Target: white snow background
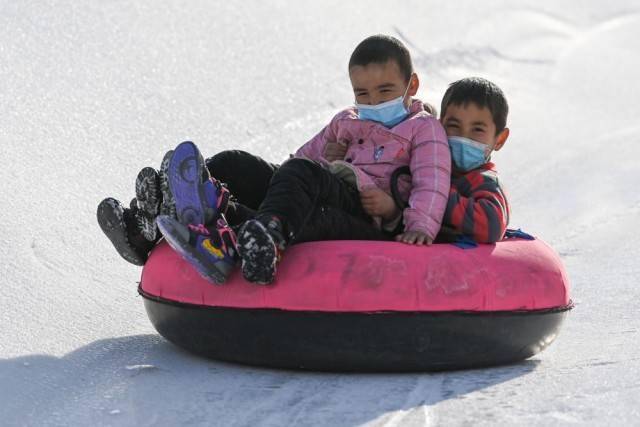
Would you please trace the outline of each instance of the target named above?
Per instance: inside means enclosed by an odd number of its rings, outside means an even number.
[[[640,83],[640,4],[633,1],[386,1],[244,1],[0,1],[0,425],[18,425],[238,425],[416,426],[421,425],[640,425],[639,263],[640,249]],[[510,141],[495,157],[513,209],[512,224],[545,239],[561,254],[571,279],[576,306],[551,348],[524,363],[504,367],[435,374],[378,375],[307,373],[264,369],[210,361],[187,354],[158,336],[148,320],[136,288],[141,270],[121,260],[97,225],[94,211],[100,199],[111,195],[128,203],[137,171],[147,165],[158,166],[164,152],[183,140],[195,140],[206,156],[231,147],[247,150],[278,163],[318,131],[337,111],[352,102],[346,62],[357,43],[375,32],[398,36],[410,47],[421,79],[420,97],[438,105],[448,83],[465,76],[482,75],[502,86],[510,103]]]

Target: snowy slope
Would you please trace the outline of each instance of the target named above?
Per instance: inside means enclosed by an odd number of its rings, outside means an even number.
[[[532,1],[436,2],[290,2],[192,2],[30,0],[0,3],[0,301],[0,425],[383,425],[640,424],[640,369],[637,301],[640,250],[639,125],[640,7],[636,2],[565,1],[559,4]],[[246,149],[277,163],[319,130],[335,111],[353,101],[345,67],[352,48],[367,35],[379,32],[397,35],[410,46],[422,83],[420,97],[436,104],[450,81],[469,75],[486,76],[503,87],[511,104],[511,140],[495,158],[508,189],[514,212],[512,223],[540,236],[560,251],[571,278],[576,306],[557,341],[547,351],[520,365],[492,369],[436,374],[386,375],[345,375],[287,372],[231,365],[196,358],[163,341],[151,327],[135,289],[140,270],[120,260],[95,223],[95,205],[108,194],[127,201],[133,194],[133,180],[140,167],[158,164],[164,152],[185,138],[195,140],[206,154],[229,148]]]

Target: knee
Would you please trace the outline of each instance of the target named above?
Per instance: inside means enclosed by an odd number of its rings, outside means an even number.
[[[205,162],[207,168],[211,176],[216,179],[231,185],[233,181],[235,186],[242,175],[246,174],[257,176],[262,176],[271,173],[269,169],[264,167],[260,159],[247,152],[240,150],[226,150],[220,152],[209,158]]]
[[[283,176],[290,176],[300,178],[312,176],[315,174],[317,169],[322,167],[317,163],[308,159],[298,158],[292,158],[283,163],[277,173],[278,175]]]
[[[231,168],[244,158],[250,155],[249,153],[239,150],[227,150],[219,152],[205,161],[207,168],[212,176],[216,177],[215,173],[224,174],[227,169]]]

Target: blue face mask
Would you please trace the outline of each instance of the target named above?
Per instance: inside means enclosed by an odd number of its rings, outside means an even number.
[[[490,151],[487,145],[468,138],[457,136],[452,136],[448,138],[453,163],[454,163],[457,169],[466,172],[478,167],[487,162]]]
[[[360,120],[368,120],[378,122],[389,128],[393,127],[405,119],[408,115],[409,111],[404,104],[404,99],[410,85],[408,85],[403,95],[394,99],[377,105],[359,104],[355,104],[358,110],[358,115]]]

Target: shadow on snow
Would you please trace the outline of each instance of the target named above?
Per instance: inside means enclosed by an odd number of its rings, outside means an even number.
[[[50,425],[90,424],[97,425],[178,425],[324,425],[349,426],[374,421],[384,422],[399,418],[416,417],[428,418],[429,407],[446,400],[463,398],[467,394],[506,382],[534,371],[539,361],[533,360],[505,367],[441,373],[383,374],[334,374],[265,369],[212,361],[188,354],[156,335],[141,335],[95,341],[60,358],[44,355],[33,355],[0,360],[0,417],[5,425],[31,424]]]

